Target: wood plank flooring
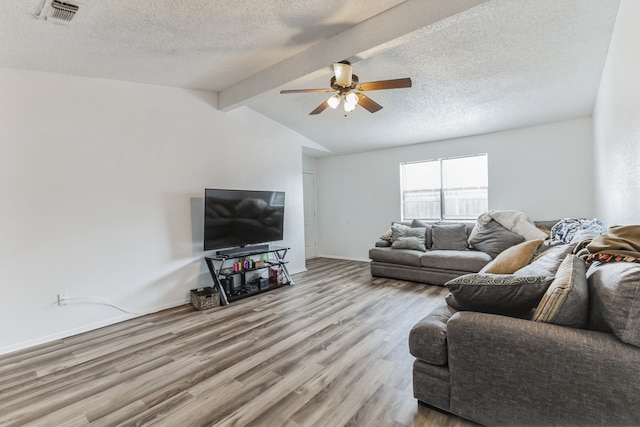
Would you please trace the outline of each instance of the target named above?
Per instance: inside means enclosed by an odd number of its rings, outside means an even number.
[[[307,262],[308,271],[294,276],[296,284],[205,312],[198,312],[188,305],[137,318],[122,323],[0,357],[0,425],[5,426],[130,426],[149,425],[172,426],[469,426],[474,424],[418,404],[412,395],[411,371],[413,359],[408,353],[407,337],[411,326],[430,311],[446,292],[443,287],[370,277],[369,263],[317,258]]]

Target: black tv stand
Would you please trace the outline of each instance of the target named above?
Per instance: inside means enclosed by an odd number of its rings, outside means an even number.
[[[294,284],[286,266],[288,262],[284,259],[289,248],[272,246],[268,245],[255,245],[216,252],[216,256],[206,256],[205,259],[214,283],[214,287],[219,291],[221,305],[227,305],[231,302],[245,298],[285,286],[290,286]],[[268,278],[264,278],[261,273],[268,269]]]
[[[216,257],[228,257],[247,256],[247,254],[251,254],[260,253],[264,253],[268,252],[270,248],[270,244],[262,244],[260,245],[243,246],[235,248],[222,250],[216,252]]]

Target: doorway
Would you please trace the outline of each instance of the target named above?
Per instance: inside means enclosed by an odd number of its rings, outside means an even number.
[[[308,172],[303,172],[303,191],[304,217],[305,251],[305,259],[313,258],[316,257],[316,229],[315,206],[315,174]]]

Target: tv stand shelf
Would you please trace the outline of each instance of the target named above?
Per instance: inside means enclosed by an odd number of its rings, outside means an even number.
[[[258,246],[254,248],[250,247],[236,249],[229,251],[218,251],[215,256],[206,256],[205,259],[215,286],[220,295],[220,305],[227,305],[232,302],[285,286],[290,286],[294,284],[286,266],[288,262],[284,259],[289,248],[281,247]],[[261,277],[264,270],[269,270],[268,278]],[[254,279],[248,280],[252,275]],[[259,260],[254,258],[259,256]]]

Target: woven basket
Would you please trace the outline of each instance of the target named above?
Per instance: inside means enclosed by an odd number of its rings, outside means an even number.
[[[200,311],[210,309],[219,306],[220,302],[219,295],[213,287],[203,287],[205,288],[195,289],[190,291],[191,303],[195,309]]]

